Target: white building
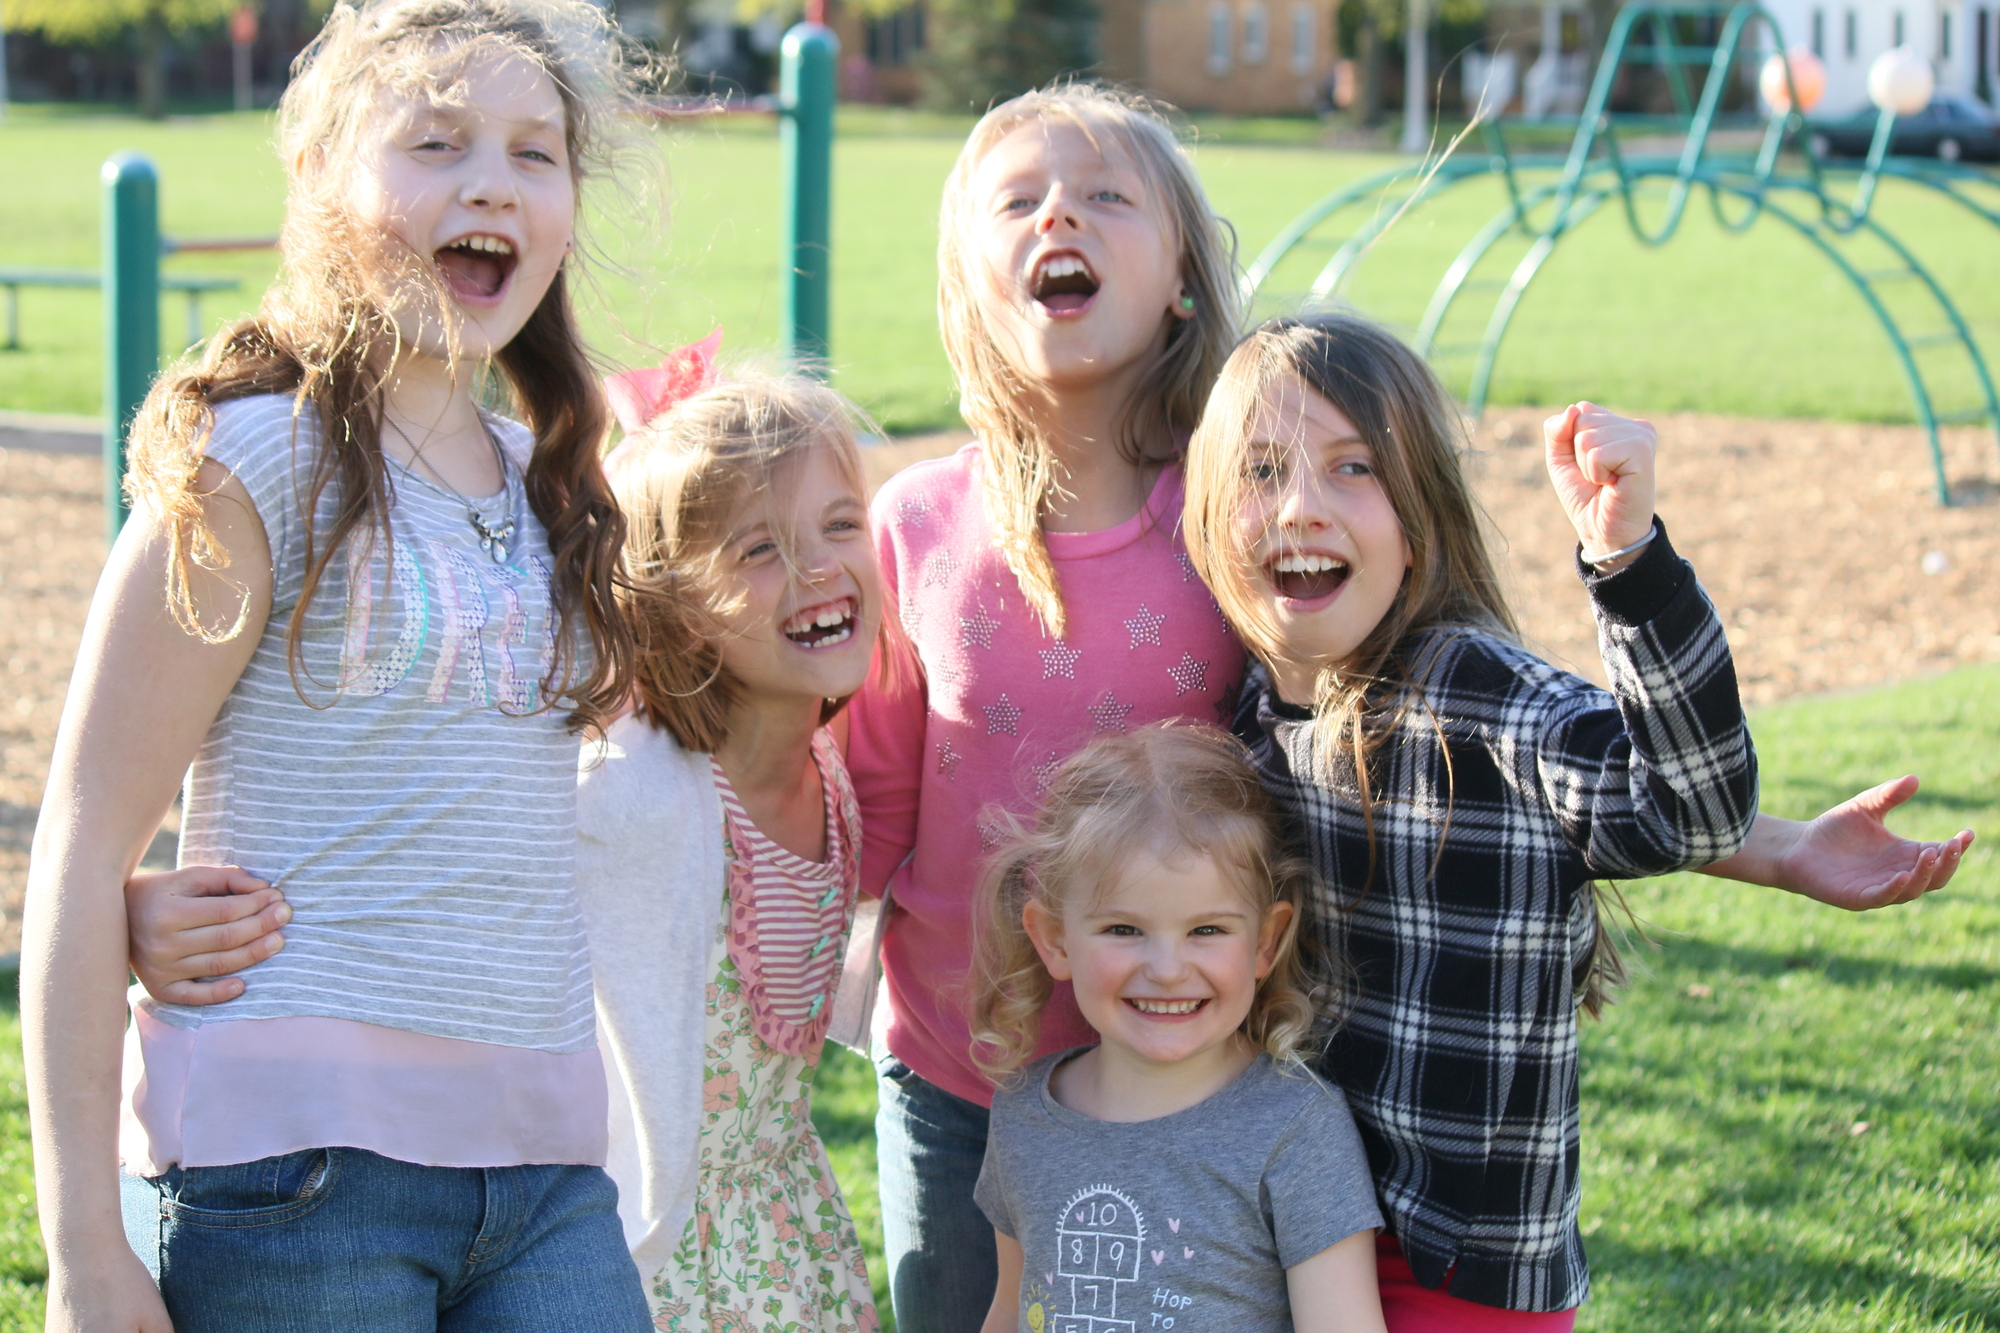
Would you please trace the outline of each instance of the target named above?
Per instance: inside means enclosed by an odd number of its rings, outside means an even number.
[[[1816,114],[1836,116],[1867,108],[1866,76],[1870,63],[1884,51],[1905,43],[1932,61],[1939,91],[1977,98],[1992,106],[2000,96],[2000,0],[1763,0],[1782,27],[1785,44],[1809,46],[1824,62],[1828,84]]]

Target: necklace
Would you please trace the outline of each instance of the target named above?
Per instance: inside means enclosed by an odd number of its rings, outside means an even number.
[[[505,512],[489,522],[475,503],[464,495],[422,458],[422,448],[384,411],[382,418],[411,448],[413,461],[422,465],[450,495],[465,507],[467,519],[482,548],[497,565],[505,563],[516,533],[516,525],[513,515],[513,479],[504,453],[488,428],[486,435],[502,474],[503,486],[499,496]],[[433,485],[430,481],[399,461],[391,460],[408,476],[427,485]]]

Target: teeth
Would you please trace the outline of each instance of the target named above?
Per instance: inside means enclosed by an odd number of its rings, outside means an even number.
[[[1081,259],[1074,256],[1060,255],[1046,261],[1042,267],[1042,275],[1047,278],[1058,278],[1086,272],[1086,267]]]
[[[454,248],[459,248],[495,254],[510,255],[514,252],[512,245],[503,239],[496,237],[475,235],[454,243]]]
[[[788,634],[801,633],[811,629],[825,629],[845,624],[852,616],[854,608],[849,604],[844,603],[797,614],[784,624],[782,632]],[[833,637],[823,641],[821,646],[839,641]]]
[[[1194,1012],[1204,1001],[1198,1000],[1166,1001],[1139,999],[1133,999],[1132,1004],[1143,1013],[1167,1015],[1180,1015]]]
[[[1327,556],[1290,554],[1279,557],[1274,568],[1280,573],[1316,573],[1348,568],[1346,563]]]

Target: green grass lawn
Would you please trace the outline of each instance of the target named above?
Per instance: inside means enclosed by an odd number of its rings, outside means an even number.
[[[1908,396],[1887,345],[1860,301],[1806,245],[1768,222],[1739,237],[1724,234],[1701,204],[1671,245],[1649,250],[1608,207],[1561,247],[1520,309],[1495,381],[1495,402],[1549,402],[1583,395],[1642,410],[1699,409],[1757,415],[1909,420]],[[742,121],[658,133],[661,190],[611,199],[599,210],[597,234],[611,260],[584,299],[593,335],[606,357],[621,364],[701,336],[719,322],[736,350],[769,349],[777,338],[779,147],[768,122]],[[837,383],[897,433],[955,425],[950,379],[933,318],[935,215],[939,190],[968,122],[959,118],[844,110],[836,155],[834,342]],[[114,150],[141,149],[160,164],[165,230],[187,236],[276,232],[283,190],[265,115],[219,116],[152,124],[125,117],[71,115],[29,108],[0,123],[0,154],[15,185],[0,204],[0,265],[96,266],[99,164]],[[1286,121],[1202,123],[1196,160],[1218,209],[1233,223],[1247,260],[1299,210],[1329,190],[1391,164],[1386,155],[1328,152],[1299,141],[1307,126]],[[0,353],[0,408],[95,413],[100,396],[99,311],[94,293],[30,291],[21,298],[27,351]],[[1363,310],[1412,327],[1444,265],[1500,202],[1496,187],[1470,185],[1403,219],[1362,270],[1349,294]],[[1879,208],[1958,301],[1992,359],[2000,360],[2000,267],[1995,232],[1929,195],[1889,186]],[[244,280],[244,291],[206,302],[211,325],[250,309],[276,263],[269,252],[174,257],[169,271],[232,274]],[[178,297],[163,303],[163,346],[179,346],[183,314]]]
[[[1770,812],[1803,817],[1881,777],[1916,770],[1928,785],[1897,822],[1910,834],[1939,837],[1968,825],[1985,831],[1950,890],[1912,906],[1856,917],[1766,890],[1684,875],[1626,886],[1658,946],[1633,948],[1634,984],[1584,1039],[1584,1221],[1597,1289],[1579,1325],[1587,1333],[1948,1333],[2000,1329],[2000,956],[2000,877],[1991,840],[2000,828],[2000,668],[1976,668],[1865,694],[1807,701],[1764,710],[1754,717]],[[43,1263],[35,1227],[17,1023],[9,997],[0,1038],[0,1329],[38,1329]],[[878,1298],[884,1290],[872,1136],[874,1076],[860,1057],[836,1050],[824,1061],[815,1114],[870,1254]]]

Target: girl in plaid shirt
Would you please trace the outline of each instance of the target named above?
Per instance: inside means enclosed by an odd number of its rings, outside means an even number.
[[[1654,513],[1654,430],[1585,403],[1548,422],[1548,469],[1580,538],[1579,570],[1593,603],[1611,692],[1550,666],[1520,647],[1460,464],[1458,413],[1425,363],[1390,334],[1352,315],[1267,322],[1233,353],[1188,452],[1188,554],[1253,656],[1236,722],[1270,791],[1300,824],[1321,882],[1314,935],[1355,969],[1354,997],[1318,1068],[1346,1092],[1366,1143],[1387,1224],[1377,1260],[1391,1333],[1451,1329],[1569,1330],[1588,1287],[1579,1227],[1577,1012],[1618,969],[1599,918],[1592,882],[1702,866],[1738,852],[1756,815],[1757,766],[1721,621]]]

